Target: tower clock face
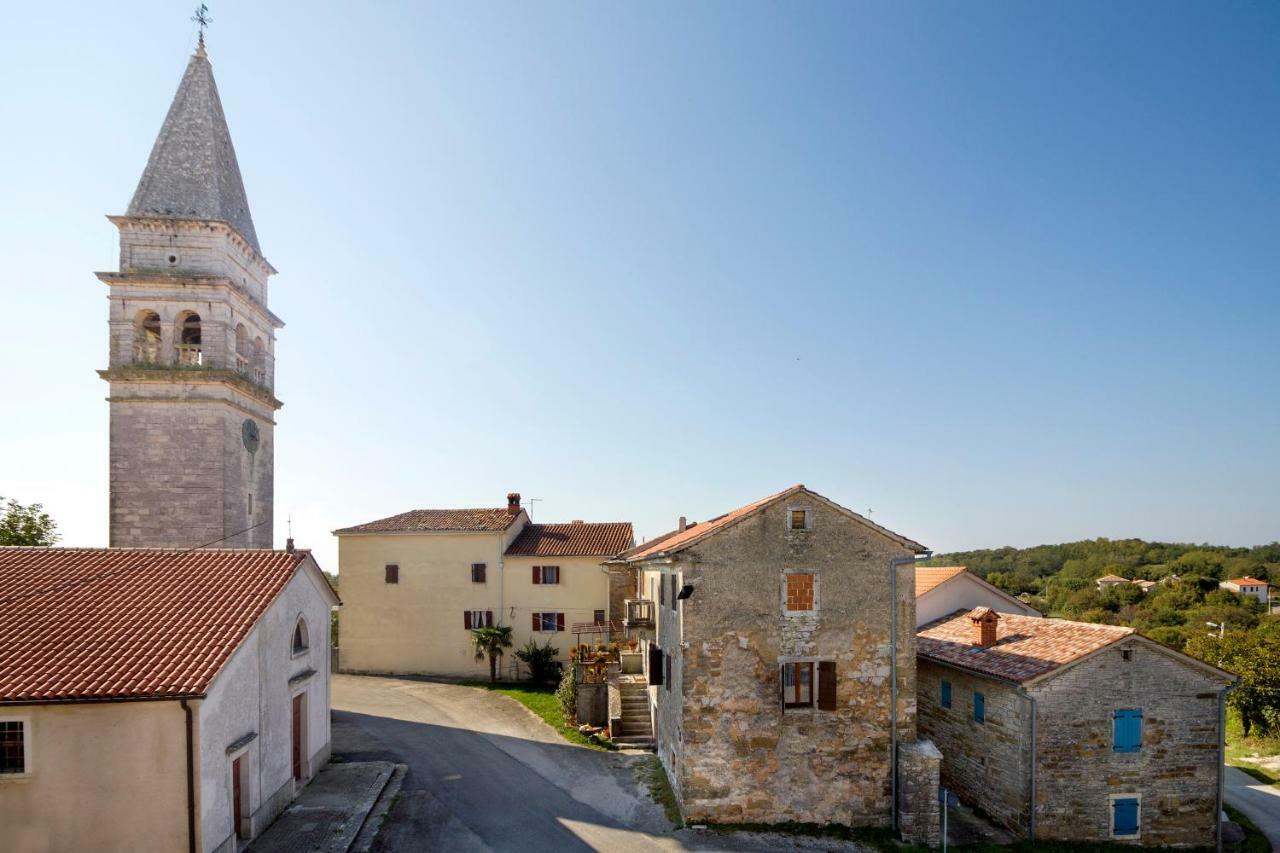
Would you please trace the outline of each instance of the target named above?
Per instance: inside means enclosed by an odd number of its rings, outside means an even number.
[[[245,419],[242,425],[242,440],[245,447],[250,453],[255,453],[259,447],[260,443],[260,433],[258,425],[251,419]]]

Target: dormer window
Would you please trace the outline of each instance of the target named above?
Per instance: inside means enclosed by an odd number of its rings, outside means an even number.
[[[788,529],[797,531],[811,529],[812,525],[812,519],[810,510],[797,508],[793,508],[788,511]]]
[[[292,652],[295,656],[303,653],[307,651],[309,647],[307,627],[304,618],[299,618],[296,624],[292,642]]]

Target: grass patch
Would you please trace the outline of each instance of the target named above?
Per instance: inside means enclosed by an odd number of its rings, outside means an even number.
[[[651,756],[637,763],[636,775],[647,787],[652,798],[662,806],[665,814],[675,829],[682,828],[684,824],[677,800],[664,768],[657,756]]]
[[[563,736],[567,741],[594,749],[608,752],[609,748],[589,740],[574,727],[567,724],[557,696],[555,685],[539,686],[529,684],[506,682],[491,683],[479,681],[465,681],[460,683],[464,686],[481,689],[511,697],[522,704]]]
[[[1245,833],[1245,840],[1237,849],[1238,853],[1271,853],[1271,844],[1264,834],[1243,814],[1229,805],[1224,804],[1224,808],[1231,820],[1240,825]]]
[[[1226,744],[1226,763],[1247,773],[1265,784],[1280,785],[1280,770],[1263,767],[1247,759],[1271,757],[1280,755],[1280,732],[1264,735],[1254,734],[1246,738],[1237,713],[1229,712],[1227,721]]]

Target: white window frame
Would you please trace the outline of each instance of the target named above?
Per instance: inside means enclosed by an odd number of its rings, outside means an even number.
[[[1108,795],[1108,816],[1109,838],[1123,840],[1135,840],[1141,838],[1142,832],[1143,799],[1141,793],[1135,792],[1131,793],[1117,793]],[[1120,799],[1136,799],[1138,804],[1137,809],[1137,823],[1136,832],[1132,834],[1116,835],[1115,830],[1115,801]]]
[[[30,779],[33,774],[34,755],[31,717],[27,715],[0,715],[0,722],[17,722],[22,724],[23,729],[23,761],[24,771],[20,773],[0,773],[0,784],[7,782],[15,782]]]
[[[799,506],[788,507],[785,517],[785,524],[788,532],[798,532],[812,530],[814,525],[814,514],[811,508]],[[792,526],[792,516],[794,512],[804,512],[805,516],[805,523],[803,528],[796,528]]]
[[[808,615],[817,613],[820,608],[820,582],[818,570],[799,568],[785,569],[781,575],[780,595],[781,599],[781,607],[783,614],[787,616],[796,615]],[[787,606],[787,587],[789,575],[810,575],[813,579],[813,597],[812,608],[808,610],[790,610]]]

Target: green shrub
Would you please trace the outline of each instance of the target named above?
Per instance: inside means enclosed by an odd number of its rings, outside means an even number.
[[[542,646],[537,645],[531,638],[523,647],[515,652],[515,656],[529,668],[531,681],[537,685],[554,683],[561,677],[562,663],[556,659],[558,655],[558,650],[552,646],[549,640]]]
[[[574,676],[574,667],[565,668],[558,688],[556,692],[556,696],[560,703],[565,721],[576,721],[576,684]]]

